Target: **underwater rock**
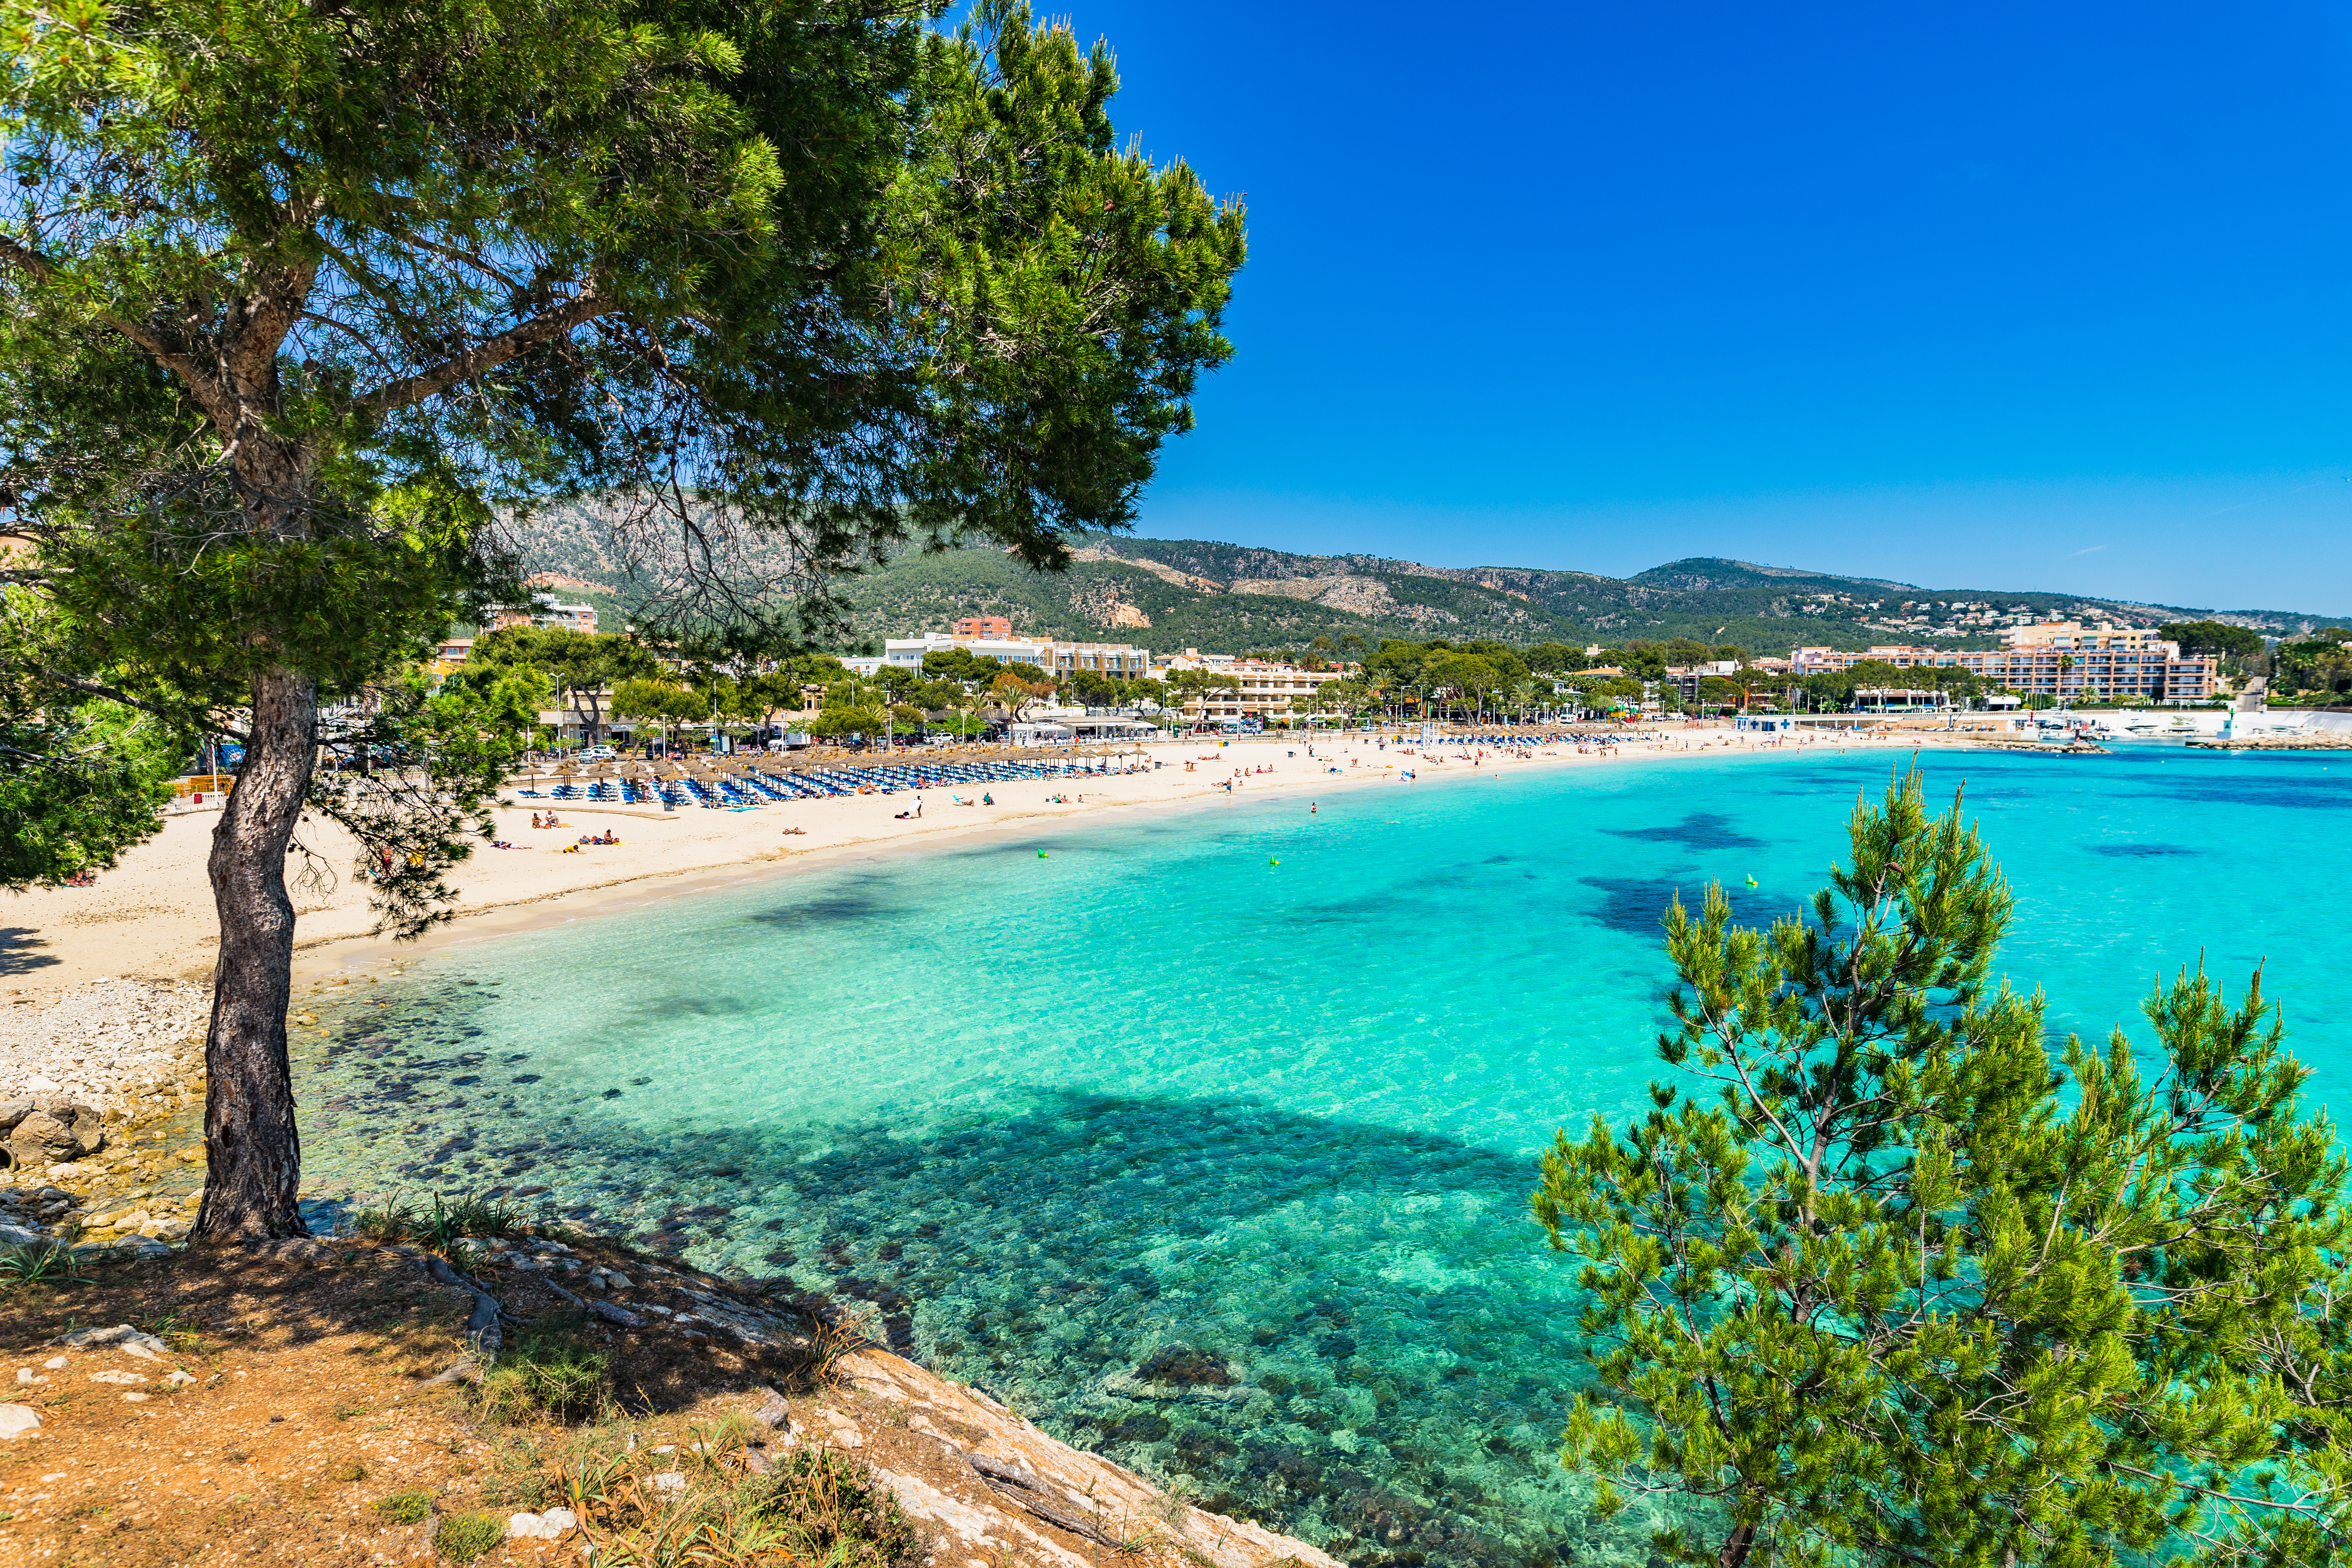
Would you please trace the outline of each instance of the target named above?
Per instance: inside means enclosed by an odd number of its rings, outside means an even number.
[[[1147,1382],[1171,1383],[1185,1386],[1230,1386],[1237,1381],[1225,1359],[1211,1352],[1179,1344],[1161,1345],[1135,1369],[1135,1375]]]

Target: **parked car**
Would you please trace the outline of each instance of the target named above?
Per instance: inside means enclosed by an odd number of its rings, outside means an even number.
[[[612,747],[600,745],[583,749],[577,755],[577,760],[583,763],[605,762],[614,760],[617,754]]]

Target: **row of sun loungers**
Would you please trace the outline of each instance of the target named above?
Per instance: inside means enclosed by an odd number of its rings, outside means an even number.
[[[910,790],[980,787],[999,783],[1101,776],[1138,770],[1138,763],[1106,758],[1078,757],[1040,761],[927,762],[859,768],[827,766],[788,771],[756,768],[708,776],[676,776],[663,779],[625,778],[559,784],[543,797],[581,804],[658,805],[663,808],[747,809],[771,804],[863,793],[890,795]]]

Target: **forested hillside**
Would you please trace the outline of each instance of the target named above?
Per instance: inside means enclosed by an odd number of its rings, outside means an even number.
[[[993,549],[911,554],[840,583],[849,610],[839,641],[852,647],[946,626],[960,616],[1003,614],[1024,635],[1130,642],[1161,652],[1191,647],[1214,651],[1306,646],[1318,637],[1496,638],[1524,645],[1546,640],[1609,644],[1685,637],[1776,656],[1803,643],[1853,647],[1894,641],[1988,647],[2004,625],[2026,618],[2089,616],[2143,626],[2206,614],[2281,633],[2328,617],[2278,611],[2221,612],[2014,590],[1938,589],[1704,557],[1677,561],[1624,579],[1583,573],[1511,567],[1446,568],[1370,555],[1311,556],[1216,542],[1097,535],[1083,540],[1066,574],[1038,574]],[[536,527],[528,540],[528,563],[562,595],[594,602],[608,630],[625,625],[631,585],[586,513],[572,513]]]

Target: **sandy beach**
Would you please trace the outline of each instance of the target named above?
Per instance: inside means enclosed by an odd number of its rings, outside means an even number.
[[[562,826],[532,830],[532,814],[551,805],[522,798],[497,811],[498,836],[520,848],[478,847],[451,876],[460,894],[450,921],[425,939],[426,944],[582,912],[602,900],[657,891],[660,883],[769,873],[809,858],[964,836],[1017,825],[1227,798],[1410,785],[1406,771],[1427,782],[1475,771],[1459,744],[1444,743],[1424,757],[1396,742],[1382,750],[1368,736],[1164,742],[1147,748],[1155,770],[1080,781],[1024,781],[987,786],[994,805],[957,805],[946,789],[925,792],[918,818],[914,794],[826,798],[736,811],[558,805]],[[178,815],[89,888],[30,890],[0,901],[0,1036],[7,1032],[7,1004],[43,1004],[102,979],[162,984],[207,979],[218,940],[205,863],[216,813]],[[402,949],[373,937],[366,884],[352,879],[352,846],[341,832],[314,819],[300,835],[312,855],[303,875],[289,862],[299,917],[299,969],[388,958]],[[1796,749],[1801,740],[1772,742],[1713,725],[1663,731],[1655,741],[1623,740],[1601,753],[1551,746],[1528,758],[1486,752],[1487,771],[1596,767],[1635,758]],[[1904,747],[1969,737],[1914,734],[1812,739],[1814,746]],[[621,842],[563,851],[580,837],[610,832]]]

